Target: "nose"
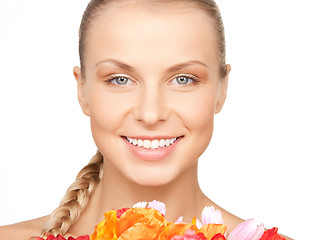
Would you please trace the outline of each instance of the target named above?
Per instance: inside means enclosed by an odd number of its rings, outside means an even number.
[[[146,86],[142,89],[140,89],[139,97],[134,110],[134,116],[136,120],[142,122],[146,125],[151,126],[155,125],[168,119],[170,114],[169,107],[167,104],[167,100],[163,92],[159,87],[153,86]]]

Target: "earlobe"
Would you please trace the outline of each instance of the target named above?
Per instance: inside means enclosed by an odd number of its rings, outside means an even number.
[[[86,88],[85,80],[82,78],[81,69],[77,66],[73,68],[73,73],[75,78],[77,82],[77,86],[78,100],[84,114],[88,116],[90,116],[89,106],[86,91],[85,92]]]
[[[228,64],[226,66],[226,76],[222,79],[221,80],[220,85],[218,91],[216,104],[215,113],[216,114],[220,112],[225,102],[227,94],[228,82],[228,80],[229,74],[231,70],[231,66]]]

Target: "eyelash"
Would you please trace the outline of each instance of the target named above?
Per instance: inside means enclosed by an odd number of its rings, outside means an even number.
[[[189,85],[188,82],[185,84],[178,84],[176,85],[180,85],[183,87],[187,87],[191,86],[196,85],[200,82],[200,80],[197,76],[190,74],[177,74],[179,75],[175,75],[172,81],[176,80],[179,77],[186,77],[187,79],[192,81]],[[125,86],[126,85],[133,85],[133,83],[131,84],[117,84],[113,83],[114,80],[115,82],[117,78],[125,78],[129,80],[130,81],[132,81],[129,76],[126,75],[114,74],[110,76],[109,76],[107,80],[103,81],[107,84],[108,84],[112,85],[116,87],[120,87],[121,85]],[[171,86],[171,83],[170,84]]]

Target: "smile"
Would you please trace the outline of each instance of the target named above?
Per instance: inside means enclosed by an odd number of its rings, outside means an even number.
[[[178,145],[178,143],[182,140],[184,136],[174,137],[173,138],[168,136],[164,137],[139,137],[133,138],[122,136],[122,138],[128,150],[140,159],[152,162],[156,161],[160,161],[164,159],[170,155]]]
[[[137,139],[133,138],[125,137],[131,144],[138,147],[142,147],[148,149],[153,149],[164,148],[169,146],[173,144],[178,138],[179,137],[176,137],[168,139],[156,139],[150,140],[146,139],[146,140],[141,139]]]

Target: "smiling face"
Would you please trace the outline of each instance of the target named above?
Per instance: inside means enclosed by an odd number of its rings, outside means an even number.
[[[219,61],[217,51],[216,36],[211,19],[205,12],[191,6],[179,6],[171,4],[166,8],[151,9],[137,4],[114,3],[91,23],[85,45],[85,80],[82,76],[79,68],[73,69],[78,83],[79,101],[84,113],[90,117],[93,138],[107,165],[117,169],[123,177],[140,185],[149,186],[158,186],[174,180],[197,162],[198,157],[203,153],[210,141],[213,132],[214,114],[220,111],[226,97],[227,79],[219,79]]]

